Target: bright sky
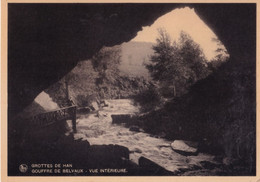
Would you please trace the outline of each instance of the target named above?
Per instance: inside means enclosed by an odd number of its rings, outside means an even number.
[[[214,52],[217,47],[216,43],[211,41],[213,37],[217,37],[210,29],[197,15],[193,9],[187,8],[176,9],[164,15],[159,18],[150,26],[143,27],[142,31],[138,32],[137,36],[130,41],[150,42],[155,43],[158,36],[158,28],[164,28],[169,34],[173,40],[178,39],[180,31],[182,30],[189,34],[193,39],[193,40],[199,44],[203,50],[206,57],[209,61],[215,55]]]

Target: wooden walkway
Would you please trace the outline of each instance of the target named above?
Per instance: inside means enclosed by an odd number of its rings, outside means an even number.
[[[72,128],[74,133],[76,133],[77,132],[76,127],[76,116],[77,106],[75,105],[71,105],[73,106],[64,107],[57,110],[47,112],[36,115],[29,119],[29,124],[35,128],[40,128],[51,125],[57,122],[67,120],[72,120]]]

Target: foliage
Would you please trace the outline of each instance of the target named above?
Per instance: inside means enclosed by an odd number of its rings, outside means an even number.
[[[218,47],[215,51],[216,54],[214,58],[213,57],[213,61],[215,60],[219,60],[223,62],[225,62],[229,57],[229,55],[225,47],[222,43],[218,38],[212,38],[212,41],[216,42]]]
[[[208,64],[209,69],[213,70],[211,71],[216,71],[220,66],[223,62],[225,62],[229,59],[229,55],[225,47],[222,43],[218,38],[212,38],[212,41],[217,43],[217,47],[218,46],[216,50],[215,51],[215,57],[211,60],[210,61]]]
[[[119,71],[118,67],[121,61],[121,47],[119,46],[115,46],[113,47],[104,47],[92,57],[91,61],[92,63],[93,69],[99,73],[99,77],[96,80],[97,85],[101,85],[104,81],[104,79],[108,79],[115,76],[118,72]]]
[[[230,170],[230,175],[250,175],[255,174],[256,138],[256,94],[255,75],[254,71],[255,67],[249,64],[247,65],[243,64],[241,60],[235,60],[233,59],[223,64],[221,68],[206,78],[199,81],[191,87],[188,93],[169,102],[161,109],[148,114],[139,118],[140,124],[146,131],[155,134],[165,133],[167,138],[172,140],[176,139],[200,141],[199,150],[202,152],[207,152],[220,155],[223,155],[223,159],[227,159],[231,161]],[[233,64],[236,61],[242,64]]]
[[[163,99],[161,95],[158,91],[158,90],[154,84],[150,84],[147,88],[137,94],[133,96],[134,101],[141,105],[141,112],[147,112],[155,109],[161,107],[163,102]]]
[[[89,98],[91,95],[95,95],[96,99],[100,100],[105,99],[129,98],[137,94],[147,88],[148,84],[147,80],[141,77],[133,77],[126,75],[121,74],[118,68],[119,64],[121,60],[121,46],[115,46],[113,47],[104,47],[89,60],[79,62],[77,66],[68,74],[61,80],[50,87],[46,91],[53,99],[56,102],[61,106],[66,102],[66,90],[65,83],[67,80],[68,84],[69,95],[76,105],[81,106],[85,106],[89,103]]]
[[[154,54],[150,59],[151,64],[147,64],[146,66],[150,73],[154,81],[159,81],[164,90],[168,87],[171,90],[175,90],[174,95],[181,95],[186,92],[188,88],[198,80],[206,77],[210,72],[207,66],[207,62],[202,50],[198,44],[194,42],[190,36],[186,33],[182,31],[178,42],[172,41],[168,33],[163,29],[158,29],[159,35],[157,39],[157,45],[153,46]]]

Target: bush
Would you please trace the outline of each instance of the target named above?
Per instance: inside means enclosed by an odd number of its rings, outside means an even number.
[[[88,95],[80,95],[82,94],[76,96],[76,102],[77,106],[82,107],[90,106],[92,102],[97,101],[95,102],[99,103],[96,94]]]
[[[142,112],[145,112],[150,111],[156,109],[156,107],[160,107],[162,105],[163,101],[163,99],[158,90],[155,86],[156,85],[151,84],[147,89],[134,96],[134,101],[139,104],[141,105]]]

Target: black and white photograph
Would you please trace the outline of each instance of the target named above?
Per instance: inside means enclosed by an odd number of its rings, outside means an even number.
[[[7,110],[7,177],[33,176],[180,176],[256,176],[256,138],[256,35],[257,3],[101,3],[7,3]]]

